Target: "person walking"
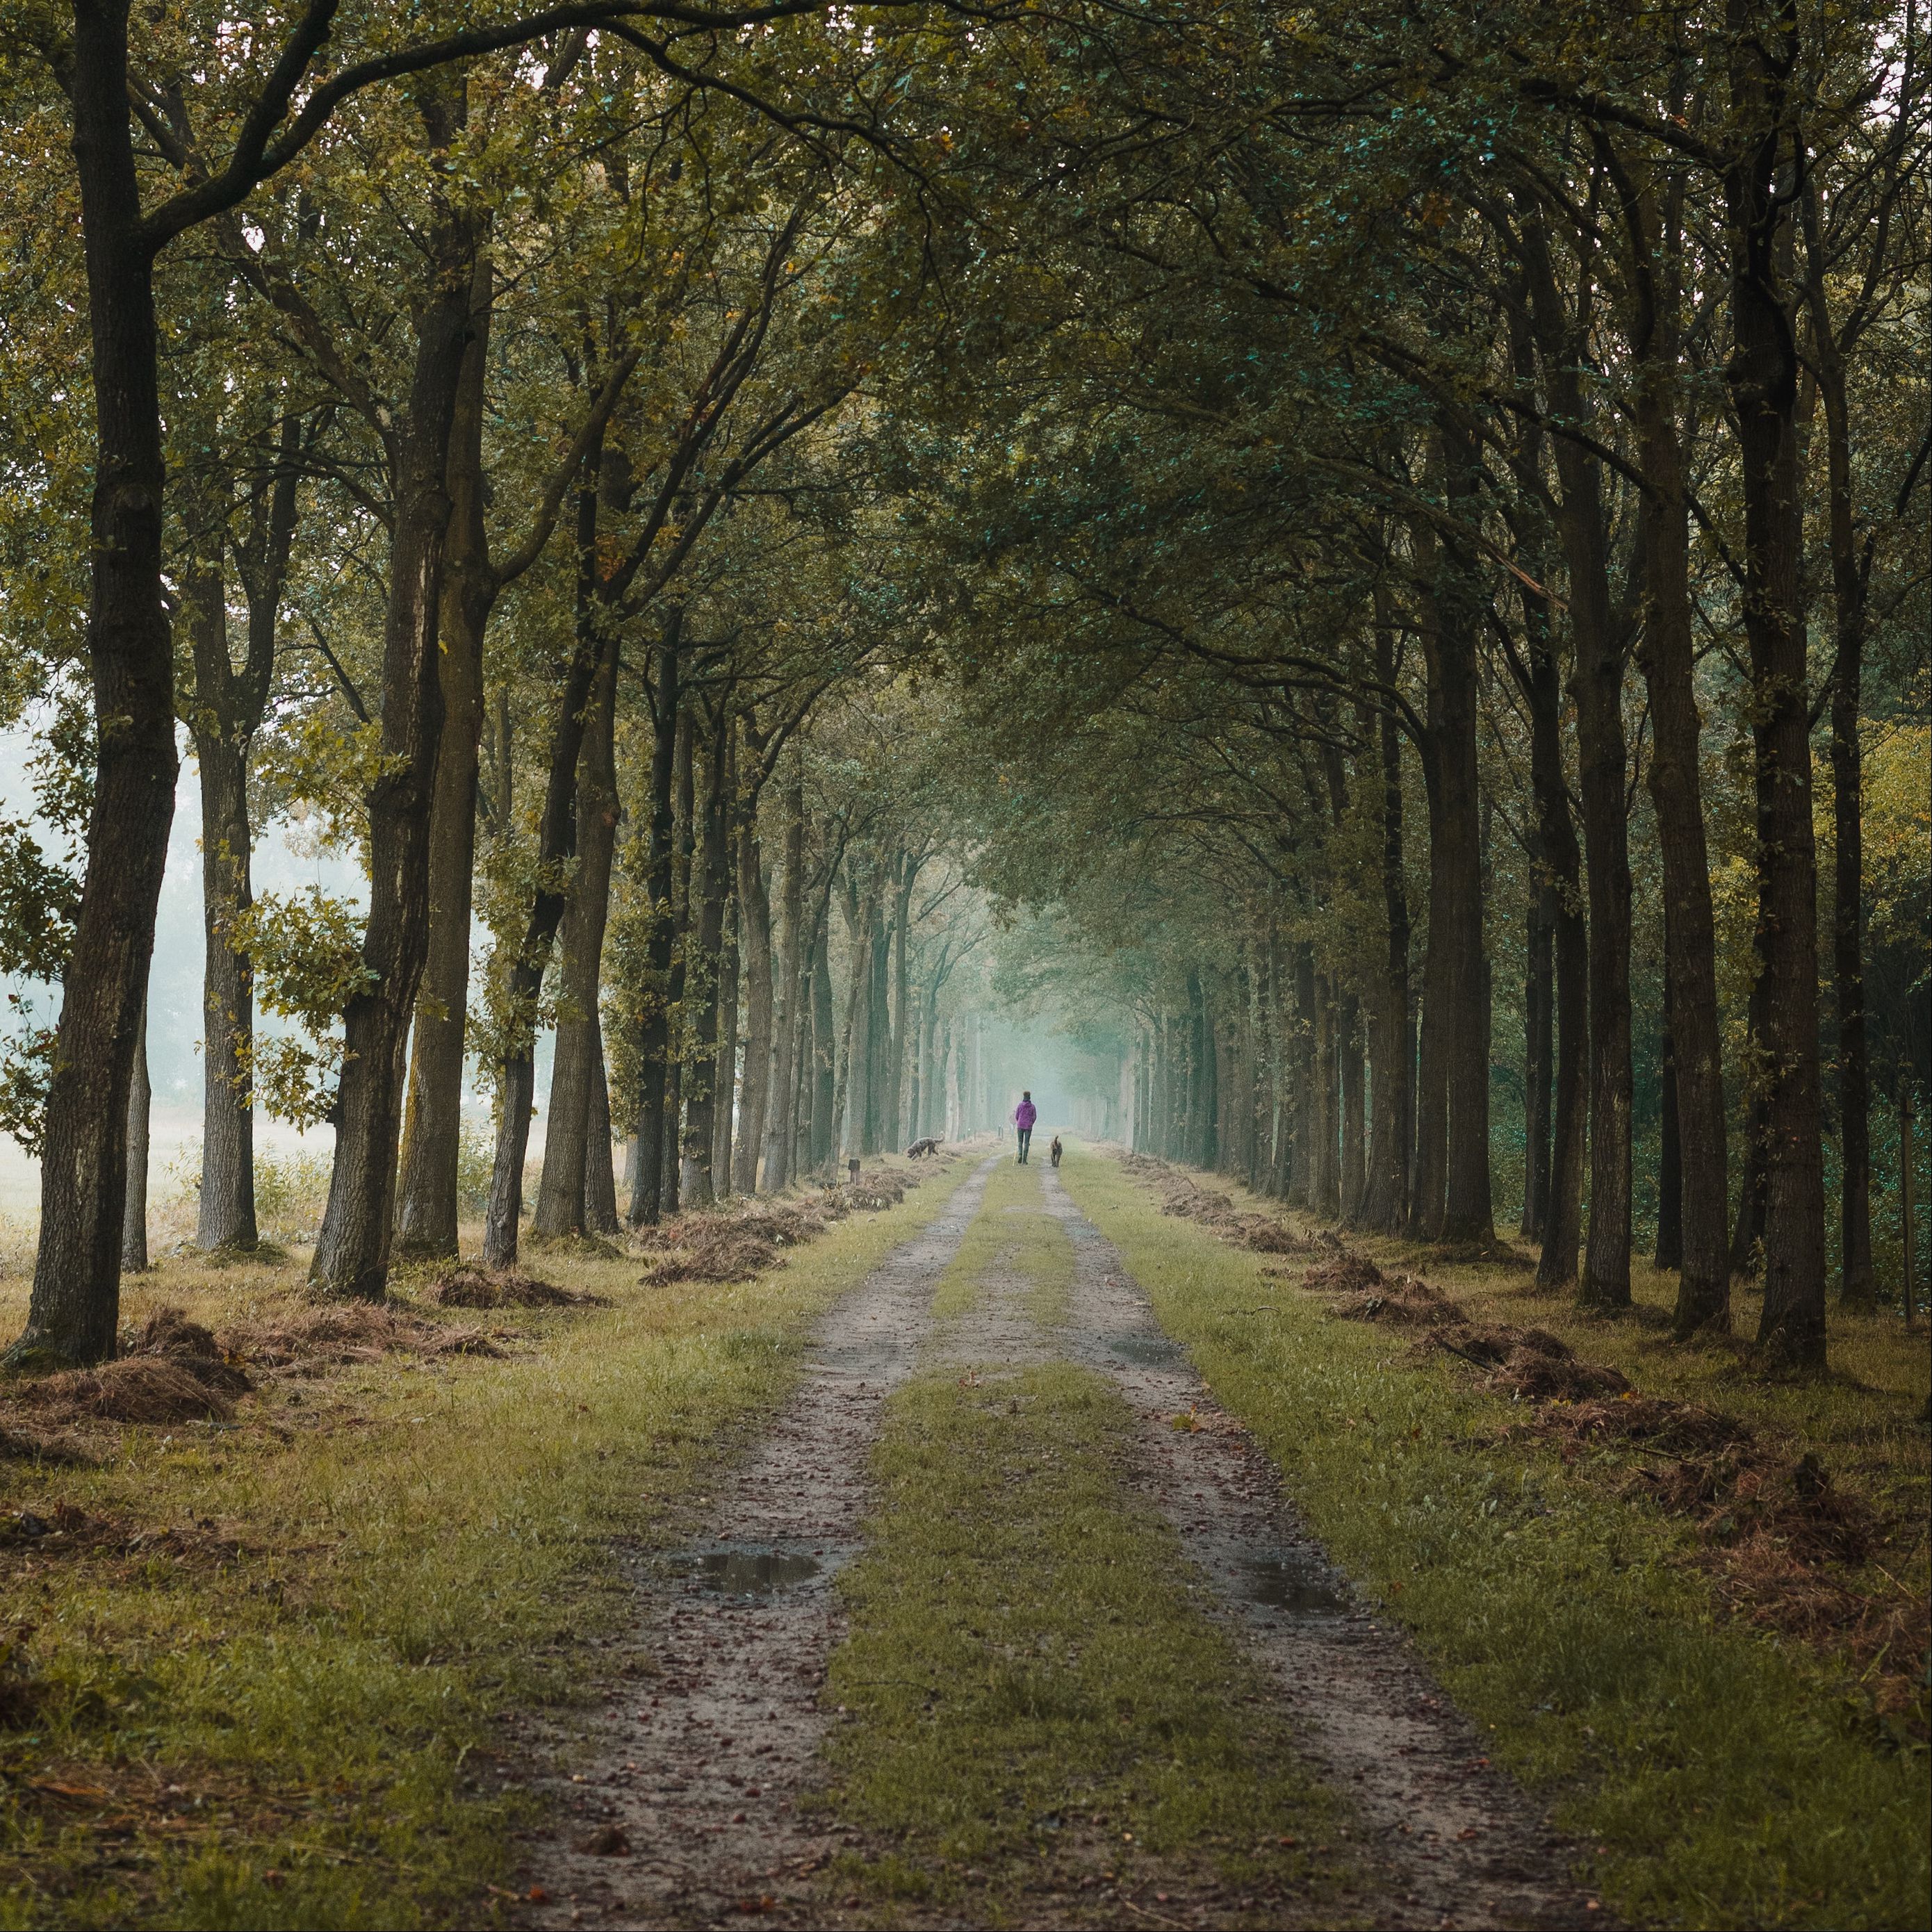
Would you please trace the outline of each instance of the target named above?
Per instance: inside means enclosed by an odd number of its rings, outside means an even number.
[[[1031,1134],[1037,1118],[1037,1111],[1031,1100],[1030,1090],[1025,1090],[1012,1118],[1018,1133],[1018,1164],[1027,1164]]]

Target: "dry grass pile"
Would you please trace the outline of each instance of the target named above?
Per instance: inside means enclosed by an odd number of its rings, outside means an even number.
[[[1880,1526],[1876,1514],[1862,1497],[1839,1490],[1814,1456],[1808,1455],[1787,1471],[1743,1466],[1730,1496],[1707,1513],[1700,1526],[1700,1534],[1708,1544],[1731,1547],[1761,1539],[1805,1563],[1837,1562],[1854,1566],[1868,1562],[1880,1542]]]
[[[1520,1400],[1541,1402],[1557,1401],[1574,1402],[1601,1395],[1619,1395],[1631,1390],[1631,1384],[1621,1372],[1610,1366],[1580,1361],[1569,1355],[1554,1356],[1531,1347],[1515,1348],[1491,1378],[1492,1386]]]
[[[1254,1251],[1278,1254],[1297,1255],[1317,1252],[1315,1244],[1300,1236],[1286,1223],[1262,1216],[1245,1216],[1240,1238],[1241,1244]]]
[[[1812,1454],[1792,1462],[1764,1453],[1748,1424],[1718,1409],[1625,1390],[1615,1396],[1546,1402],[1533,1427],[1565,1445],[1620,1446],[1652,1464],[1633,1471],[1626,1491],[1668,1514],[1692,1519],[1699,1546],[1697,1560],[1720,1598],[1738,1614],[1765,1629],[1845,1654],[1868,1679],[1880,1712],[1904,1716],[1916,1736],[1924,1732],[1925,1659],[1932,1644],[1932,1607],[1876,1561],[1886,1526],[1864,1498],[1840,1489]]]
[[[746,1281],[766,1269],[784,1265],[784,1259],[772,1242],[742,1232],[728,1218],[692,1217],[697,1224],[683,1230],[680,1246],[646,1270],[640,1279],[643,1285],[656,1286],[689,1281],[721,1283]]]
[[[218,1562],[230,1560],[247,1547],[232,1535],[218,1533],[214,1519],[166,1527],[137,1527],[111,1517],[92,1515],[65,1502],[58,1502],[42,1513],[29,1508],[0,1519],[0,1547],[17,1554],[29,1554],[38,1561],[94,1556],[147,1558],[157,1555]]]
[[[1343,1248],[1304,1274],[1300,1285],[1309,1292],[1342,1294],[1363,1294],[1385,1286],[1385,1278],[1377,1265],[1364,1254]]]
[[[425,1298],[439,1306],[478,1309],[608,1306],[608,1298],[585,1292],[573,1291],[512,1270],[497,1271],[463,1264],[445,1271],[434,1280],[425,1291]]]
[[[1284,1256],[1316,1252],[1316,1246],[1286,1222],[1274,1216],[1242,1210],[1231,1195],[1201,1186],[1183,1170],[1149,1156],[1130,1154],[1121,1157],[1121,1166],[1135,1178],[1156,1184],[1162,1190],[1162,1212],[1170,1216],[1190,1220],[1216,1230],[1226,1240],[1256,1252]]]
[[[1524,1330],[1507,1324],[1467,1322],[1461,1325],[1432,1329],[1416,1346],[1424,1352],[1451,1353],[1474,1364],[1495,1368],[1505,1364],[1518,1349],[1523,1349],[1559,1360],[1570,1358],[1572,1351],[1560,1339],[1540,1329]]]
[[[919,1186],[917,1178],[884,1168],[862,1172],[856,1180],[848,1181],[839,1191],[849,1209],[862,1211],[881,1211],[898,1204],[908,1190]]]
[[[1334,1318],[1461,1331],[1468,1329],[1468,1318],[1460,1305],[1417,1278],[1400,1274],[1385,1276],[1366,1256],[1345,1250],[1304,1276],[1303,1286],[1316,1292],[1339,1294],[1339,1298],[1329,1304],[1329,1312]]]
[[[1547,1330],[1508,1324],[1472,1322],[1459,1304],[1416,1280],[1397,1276],[1381,1294],[1359,1294],[1354,1304],[1336,1308],[1336,1314],[1362,1318],[1428,1323],[1434,1330],[1419,1346],[1454,1356],[1489,1371],[1489,1386],[1520,1401],[1570,1403],[1627,1394],[1632,1385],[1615,1367],[1577,1360],[1568,1345]]]
[[[1576,1442],[1628,1441],[1647,1444],[1676,1457],[1708,1454],[1750,1442],[1753,1432],[1742,1420],[1703,1406],[1643,1395],[1631,1389],[1613,1400],[1596,1399],[1568,1405],[1553,1405],[1545,1411],[1536,1426],[1540,1432]]]
[[[236,1324],[223,1339],[230,1356],[284,1372],[320,1373],[328,1366],[373,1362],[392,1352],[410,1352],[432,1357],[455,1354],[501,1355],[500,1351],[479,1329],[440,1324],[372,1302],[311,1306],[270,1319]]]
[[[52,1425],[93,1422],[163,1424],[200,1420],[229,1422],[235,1413],[231,1396],[210,1386],[180,1363],[164,1357],[136,1355],[122,1358],[89,1370],[64,1371],[21,1382],[12,1395],[12,1403],[35,1420]]]
[[[1870,1687],[1880,1714],[1899,1717],[1922,1744],[1928,1734],[1926,1688],[1928,1652],[1932,1652],[1932,1605],[1876,1559],[1886,1526],[1863,1498],[1840,1490],[1810,1454],[1792,1466],[1768,1465],[1746,1451],[1731,1450],[1704,1466],[1687,1462],[1652,1489],[1666,1504],[1696,1512],[1702,1563],[1718,1594],[1738,1614],[1763,1628],[1846,1654]]]
[[[834,1217],[828,1215],[818,1203],[802,1202],[758,1203],[732,1216],[733,1226],[742,1234],[770,1242],[776,1246],[800,1246],[814,1239],[826,1232]]]
[[[122,1337],[122,1356],[157,1358],[172,1362],[214,1391],[231,1397],[247,1393],[254,1384],[243,1366],[220,1346],[211,1330],[188,1318],[178,1306],[164,1306],[153,1311],[139,1329]]]
[[[639,1279],[643,1286],[657,1286],[688,1281],[727,1283],[748,1280],[766,1270],[784,1265],[783,1251],[814,1240],[853,1211],[881,1212],[900,1203],[907,1191],[920,1185],[917,1178],[882,1168],[861,1174],[857,1180],[824,1186],[815,1197],[793,1200],[754,1200],[740,1207],[682,1214],[638,1234],[636,1244],[643,1252],[661,1254]]]
[[[1240,1214],[1231,1195],[1200,1186],[1184,1174],[1171,1172],[1163,1178],[1165,1190],[1161,1210],[1167,1215],[1196,1220],[1207,1226],[1223,1228],[1239,1221]]]

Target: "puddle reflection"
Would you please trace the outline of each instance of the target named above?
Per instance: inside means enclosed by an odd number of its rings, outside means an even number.
[[[769,1596],[806,1582],[819,1574],[824,1566],[819,1557],[798,1552],[746,1547],[696,1552],[671,1559],[671,1574],[697,1588],[724,1594],[748,1596]]]
[[[1349,1606],[1341,1590],[1328,1574],[1294,1556],[1244,1560],[1238,1566],[1243,1596],[1265,1607],[1311,1616],[1342,1614]]]
[[[1106,1337],[1106,1346],[1114,1352],[1138,1365],[1155,1367],[1172,1366],[1183,1358],[1180,1345],[1165,1336],[1138,1334],[1120,1334]]]

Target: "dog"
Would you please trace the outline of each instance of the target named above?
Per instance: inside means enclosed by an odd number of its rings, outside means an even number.
[[[940,1136],[930,1136],[916,1140],[906,1150],[908,1157],[915,1159],[937,1154],[940,1145]]]
[[[1060,1164],[1064,1150],[1060,1138],[1056,1135],[1052,1141],[1049,1150],[1051,1163],[1054,1168],[1058,1169]]]

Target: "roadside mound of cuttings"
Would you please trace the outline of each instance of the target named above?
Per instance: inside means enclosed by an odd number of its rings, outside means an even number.
[[[500,1355],[502,1352],[478,1329],[438,1323],[401,1309],[369,1303],[316,1304],[232,1324],[219,1336],[175,1306],[161,1306],[121,1336],[118,1356],[98,1366],[20,1378],[0,1393],[0,1454],[9,1460],[76,1463],[95,1460],[86,1436],[89,1429],[130,1425],[158,1426],[199,1421],[226,1425],[235,1420],[237,1402],[264,1378],[311,1377],[336,1366],[375,1361],[394,1352],[426,1356]]]
[[[1410,1354],[1449,1356],[1481,1373],[1484,1388],[1530,1411],[1504,1430],[1501,1440],[1525,1436],[1556,1442],[1567,1462],[1592,1450],[1624,1462],[1627,1496],[1688,1521],[1695,1538],[1695,1558],[1724,1601],[1754,1623],[1849,1657],[1870,1688],[1877,1708],[1922,1742],[1930,1732],[1928,1658],[1932,1649],[1932,1606],[1893,1580],[1878,1555],[1900,1526],[1883,1521],[1862,1497],[1840,1489],[1814,1454],[1795,1461],[1764,1448],[1742,1420],[1701,1404],[1640,1393],[1616,1367],[1580,1360],[1563,1340],[1544,1329],[1474,1321],[1458,1301],[1412,1275],[1388,1274],[1330,1229],[1305,1240],[1280,1223],[1240,1211],[1230,1196],[1202,1186],[1170,1163],[1131,1154],[1121,1159],[1127,1173],[1161,1190],[1162,1211],[1210,1228],[1233,1245],[1266,1248],[1257,1226],[1279,1228],[1290,1245],[1277,1251],[1314,1256],[1298,1286],[1325,1299],[1331,1318],[1414,1330]],[[1292,1271],[1269,1269],[1270,1276],[1293,1284]]]
[[[572,1290],[512,1270],[494,1270],[466,1262],[446,1270],[433,1280],[424,1292],[424,1298],[438,1306],[476,1309],[608,1306],[608,1298]]]
[[[643,1286],[657,1286],[686,1282],[725,1283],[742,1282],[786,1264],[785,1250],[806,1244],[854,1212],[880,1212],[897,1204],[920,1182],[918,1177],[880,1166],[844,1182],[793,1198],[761,1198],[674,1216],[635,1236],[636,1248],[655,1258],[639,1279]],[[951,1156],[938,1156],[940,1168],[951,1165]]]
[[[1531,1418],[1506,1428],[1501,1439],[1526,1437],[1555,1441],[1568,1462],[1590,1448],[1616,1457],[1629,1468],[1623,1493],[1690,1522],[1696,1561],[1732,1608],[1760,1625],[1847,1654],[1867,1679],[1881,1713],[1900,1717],[1915,1736],[1927,1735],[1926,1667],[1932,1624],[1924,1601],[1898,1586],[1877,1558],[1888,1528],[1863,1498],[1839,1488],[1815,1455],[1781,1456],[1762,1446],[1743,1420],[1704,1405],[1640,1393],[1617,1368],[1580,1360],[1563,1340],[1542,1329],[1474,1321],[1455,1300],[1408,1275],[1385,1275],[1366,1255],[1341,1246],[1301,1278],[1305,1291],[1327,1296],[1332,1318],[1420,1329],[1410,1353],[1450,1356],[1481,1372],[1486,1388],[1532,1408]]]
[[[1298,1255],[1316,1252],[1316,1246],[1278,1218],[1240,1210],[1231,1196],[1199,1185],[1183,1171],[1152,1157],[1130,1154],[1120,1157],[1124,1169],[1135,1178],[1152,1182],[1162,1190],[1162,1212],[1211,1227],[1231,1243],[1258,1252],[1283,1255]]]
[[[318,1304],[266,1319],[238,1324],[225,1334],[222,1342],[232,1357],[286,1375],[318,1374],[331,1366],[374,1362],[392,1352],[434,1358],[460,1355],[500,1356],[502,1352],[488,1335],[474,1327],[440,1323],[400,1306],[364,1302]]]

